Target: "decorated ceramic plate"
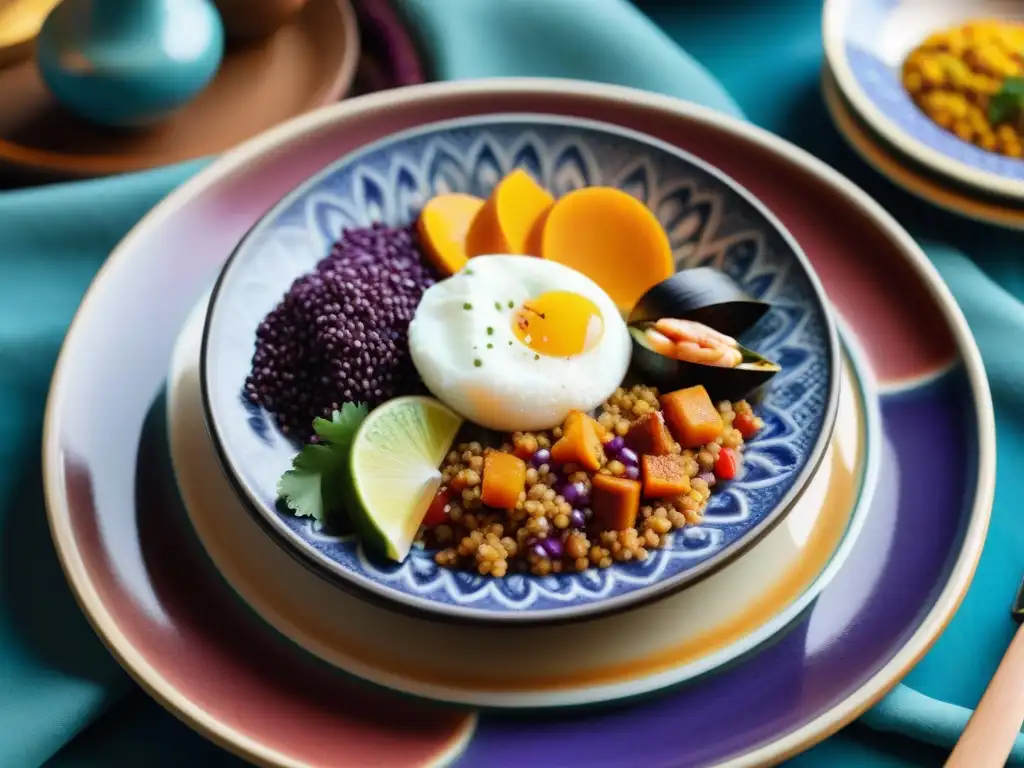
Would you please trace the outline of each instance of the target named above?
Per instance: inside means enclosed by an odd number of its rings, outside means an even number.
[[[843,95],[867,124],[897,150],[930,170],[988,195],[996,194],[1019,199],[1024,198],[1024,160],[985,150],[938,125],[916,105],[902,84],[901,69],[905,57],[931,34],[967,21],[981,19],[1002,19],[1024,21],[1024,10],[1013,0],[966,0],[962,2],[933,2],[929,0],[829,0],[825,3],[823,29],[826,58]]]
[[[571,706],[635,697],[690,680],[736,660],[784,631],[810,607],[852,550],[870,509],[882,454],[877,391],[865,359],[847,352],[835,430],[819,470],[786,518],[747,553],[698,584],[649,606],[588,622],[584,640],[577,625],[530,627],[480,627],[425,620],[390,611],[336,589],[288,556],[250,516],[223,475],[205,425],[199,382],[201,337],[207,302],[204,298],[190,316],[176,346],[168,383],[168,417],[173,463],[190,519],[218,568],[240,595],[279,631],[317,656],[366,680],[407,693],[458,704],[509,708]],[[573,655],[550,654],[554,647],[574,647]],[[497,656],[504,661],[499,666],[488,662]]]
[[[144,688],[189,725],[250,761],[273,766],[457,765],[626,766],[762,765],[783,760],[849,723],[907,674],[941,632],[965,593],[981,551],[991,510],[995,447],[991,403],[977,348],[953,299],[915,243],[878,205],[823,163],[752,125],[677,100],[629,89],[568,81],[529,79],[439,84],[353,100],[278,129],[216,161],[162,202],[113,253],[83,302],[63,349],[49,401],[44,448],[46,498],[56,547],[79,602],[110,649]],[[183,508],[168,454],[163,392],[174,346],[185,322],[241,238],[282,195],[345,152],[416,125],[460,116],[525,110],[606,120],[671,141],[723,169],[769,205],[810,258],[834,306],[858,339],[878,383],[883,443],[877,491],[855,546],[834,579],[795,627],[761,652],[678,690],[610,710],[545,713],[537,717],[428,706],[356,683],[286,640],[237,598],[205,553]],[[636,738],[628,755],[607,750],[608,732],[653,733],[657,738]],[[123,360],[133,360],[133,376],[120,375]]]
[[[386,138],[334,163],[284,198],[249,233],[225,267],[211,299],[204,341],[202,379],[210,429],[227,473],[262,523],[287,547],[320,572],[367,597],[449,618],[524,623],[591,617],[664,596],[712,572],[751,545],[785,515],[805,487],[826,449],[835,417],[839,386],[836,332],[817,279],[796,243],[757,199],[701,160],[643,134],[589,121],[526,115],[497,115],[428,125]],[[700,524],[685,527],[644,560],[568,573],[510,572],[502,579],[438,565],[433,548],[413,548],[402,563],[373,557],[357,534],[335,535],[318,520],[299,516],[278,501],[278,483],[301,446],[281,432],[276,419],[252,400],[245,386],[252,370],[257,330],[299,276],[313,270],[347,228],[411,224],[428,198],[445,192],[490,196],[498,180],[523,167],[558,199],[585,187],[612,186],[641,200],[666,230],[677,270],[707,266],[728,276],[750,296],[767,303],[769,312],[743,337],[745,344],[782,366],[755,409],[765,426],[743,449],[743,473],[712,494]],[[559,398],[567,376],[577,392],[615,366],[612,317],[604,317],[604,345],[576,358],[553,360],[501,335],[516,274],[512,273],[491,296],[489,283],[478,277],[460,316],[444,325],[428,342],[434,348],[478,343],[475,378],[465,382],[464,406],[486,397],[485,416],[502,413],[499,387],[509,371],[524,369],[517,387],[531,385],[532,367],[554,361],[560,368],[538,380],[531,404],[549,393]],[[461,374],[441,366],[457,356],[443,348],[431,366],[443,367],[444,397],[459,387]],[[517,411],[505,431],[511,432],[531,414]],[[621,381],[621,370],[603,385],[609,395]],[[498,263],[488,257],[473,268],[480,273]],[[600,364],[581,375],[587,356]],[[483,337],[485,324],[498,326],[494,336]],[[489,339],[500,339],[496,351],[484,349]]]

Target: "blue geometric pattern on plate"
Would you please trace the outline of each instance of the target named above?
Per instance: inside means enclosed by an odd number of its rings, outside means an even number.
[[[887,19],[899,10],[903,0],[857,0],[849,4],[849,12],[841,28],[845,38],[844,50],[850,70],[865,95],[886,118],[920,143],[955,160],[978,170],[1016,180],[1024,180],[1024,160],[1009,157],[986,151],[942,128],[933,121],[916,105],[902,86],[900,66],[887,64],[878,48],[886,37],[880,32],[893,22]]]
[[[687,156],[643,137],[590,123],[519,116],[428,127],[341,160],[281,202],[247,238],[222,278],[204,352],[208,404],[223,454],[246,493],[272,525],[329,571],[389,598],[448,613],[458,606],[476,615],[547,613],[628,598],[700,567],[756,526],[781,502],[816,449],[828,416],[834,369],[831,322],[801,262],[773,222],[728,182]],[[344,227],[366,225],[377,220],[399,225],[413,221],[421,204],[433,194],[460,190],[485,197],[503,175],[522,166],[557,195],[588,185],[611,185],[627,190],[649,206],[667,229],[680,268],[708,265],[722,269],[752,294],[774,305],[746,342],[783,365],[759,408],[766,429],[747,447],[743,475],[714,494],[701,529],[673,535],[669,544],[643,562],[569,575],[516,575],[496,580],[437,567],[430,553],[416,549],[402,565],[367,558],[355,537],[332,535],[314,523],[277,510],[275,484],[296,451],[263,411],[242,398],[239,390],[249,368],[256,326],[297,276],[309,270],[328,250]]]

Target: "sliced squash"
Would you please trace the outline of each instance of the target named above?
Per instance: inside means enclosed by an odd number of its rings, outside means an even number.
[[[599,530],[611,530],[622,531],[634,526],[639,511],[641,495],[641,482],[605,474],[597,474],[592,478],[591,505],[594,515],[594,520]]]
[[[668,235],[656,217],[644,204],[624,191],[610,187],[588,187],[571,192],[559,199],[545,216],[540,241],[541,257],[567,265],[588,276],[606,291],[620,309],[628,313],[649,289],[672,275],[676,271]]]
[[[453,193],[435,196],[425,204],[417,220],[417,231],[429,261],[442,275],[449,276],[461,270],[467,263],[466,240],[469,229],[474,219],[484,205],[485,200],[468,194]]]
[[[497,451],[491,451],[484,456],[481,496],[482,504],[499,509],[513,509],[518,502],[520,493],[524,491],[526,475],[526,466],[523,460],[513,454]]]
[[[574,463],[590,471],[597,471],[603,462],[604,456],[603,444],[598,432],[599,425],[589,415],[574,409],[567,416],[562,427],[563,435],[551,448],[552,460],[558,464]]]
[[[696,448],[712,442],[722,435],[724,428],[723,420],[703,385],[697,385],[663,395],[660,401],[667,425],[678,442],[685,448]]]
[[[641,466],[643,482],[643,497],[648,498],[674,498],[690,491],[690,479],[685,470],[685,463],[683,457],[678,455],[665,455],[661,456],[645,455],[641,457]]]
[[[526,254],[540,256],[539,252],[530,254],[530,243],[536,240],[535,228],[555,199],[524,170],[517,168],[500,181],[472,221],[467,234],[465,248],[469,258],[487,254]]]
[[[659,411],[651,411],[644,414],[632,424],[625,438],[626,444],[639,455],[649,454],[656,456],[662,456],[672,453],[674,441],[666,425],[663,414]]]

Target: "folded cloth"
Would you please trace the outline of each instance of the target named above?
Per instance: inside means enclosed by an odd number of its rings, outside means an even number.
[[[1007,348],[1007,340],[1024,334],[1024,266],[1016,258],[1024,239],[964,224],[906,196],[863,166],[840,142],[821,107],[817,81],[821,65],[820,0],[794,0],[770,5],[743,0],[638,3],[642,10],[622,0],[395,0],[421,38],[439,79],[510,75],[574,77],[635,86],[676,96],[749,118],[826,158],[880,200],[916,235],[951,286],[978,339],[992,383],[999,424],[1000,473],[992,535],[970,593],[946,633],[902,685],[863,718],[864,725],[851,727],[792,761],[799,766],[935,765],[944,753],[920,746],[920,741],[949,749],[998,662],[1013,629],[1006,609],[1024,565],[1024,528],[1016,519],[1017,481],[1011,470],[1024,456],[1024,357]],[[132,686],[88,630],[64,587],[42,520],[37,458],[42,406],[47,381],[63,331],[90,277],[123,233],[165,193],[199,167],[193,164],[148,173],[0,195],[0,352],[0,450],[8,460],[0,465],[0,486],[8,495],[0,514],[0,766],[38,765]],[[53,765],[133,765],[168,754],[154,765],[211,764],[212,749],[154,706],[118,706],[59,754]],[[1020,740],[1013,759],[1024,761]],[[236,764],[227,754],[218,764]]]
[[[38,766],[133,685],[94,634],[73,599],[55,555],[45,517],[40,466],[42,421],[49,379],[67,327],[84,292],[102,262],[124,233],[174,186],[196,169],[193,165],[124,177],[0,194],[0,404],[0,608],[0,766]]]

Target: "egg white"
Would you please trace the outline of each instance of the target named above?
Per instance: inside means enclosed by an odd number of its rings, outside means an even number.
[[[505,432],[546,429],[560,424],[571,409],[590,411],[605,401],[622,381],[630,364],[631,342],[627,327],[612,299],[590,278],[562,264],[530,256],[490,255],[473,258],[463,270],[425,290],[409,327],[409,345],[412,361],[427,388],[437,398],[469,420],[488,428]],[[514,310],[526,300],[554,290],[574,292],[589,299],[601,312],[604,330],[599,340],[586,352],[568,358],[539,355],[516,338],[512,325]]]

